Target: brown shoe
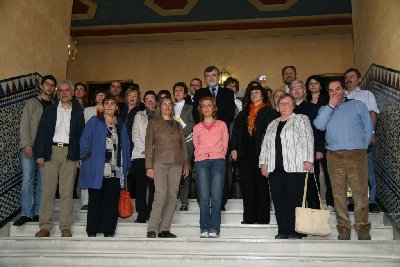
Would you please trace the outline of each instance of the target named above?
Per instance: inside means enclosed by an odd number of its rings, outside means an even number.
[[[339,240],[350,240],[350,238],[351,234],[348,232],[339,232],[338,239]]]
[[[70,230],[66,229],[62,229],[61,232],[61,237],[72,237],[72,234]]]
[[[50,232],[48,230],[44,229],[40,229],[35,235],[35,237],[48,237],[50,236]]]
[[[358,240],[371,240],[371,236],[370,236],[369,232],[358,232]]]

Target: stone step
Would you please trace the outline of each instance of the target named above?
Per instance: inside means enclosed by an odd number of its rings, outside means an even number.
[[[177,224],[199,224],[199,211],[191,211],[175,211],[172,223]],[[243,213],[240,211],[222,211],[221,222],[224,224],[240,224],[243,219]],[[384,225],[384,213],[369,213],[369,219],[370,223],[374,226]],[[87,222],[87,211],[75,210],[74,213],[74,222]],[[133,222],[138,214],[134,213],[132,217],[127,219],[119,219],[119,222]],[[336,216],[334,212],[331,212],[330,220],[330,224],[334,226],[336,225]],[[276,224],[275,212],[271,210],[270,219],[270,224]],[[56,210],[53,215],[54,221],[59,221],[59,212],[60,211]],[[352,212],[349,214],[352,222],[354,222],[354,215]]]
[[[243,200],[241,199],[229,199],[225,206],[227,211],[242,211],[243,209]],[[197,203],[197,200],[193,199],[189,199],[189,210],[194,211],[198,211],[199,207]],[[73,206],[74,210],[80,210],[81,206],[80,201],[79,199],[74,199],[73,202]],[[60,206],[60,200],[56,198],[54,209],[58,210]],[[179,199],[177,206],[177,210],[179,210],[181,205],[180,201]],[[133,202],[135,204],[134,199]]]
[[[278,231],[277,225],[249,225],[227,224],[222,224],[220,238],[238,238],[273,239]],[[140,224],[120,222],[117,226],[116,233],[116,237],[130,237],[141,238],[146,236],[147,228],[147,224]],[[181,238],[198,238],[200,233],[198,224],[172,224],[171,231]],[[33,236],[39,229],[37,223],[28,223],[19,227],[10,225],[10,236],[13,237],[22,236],[29,237]],[[393,240],[393,228],[390,226],[374,226],[371,230],[371,236],[373,240]],[[86,237],[86,223],[79,222],[72,225],[72,232],[74,237]],[[336,227],[332,226],[332,231],[330,235],[326,237],[310,236],[304,239],[323,240],[333,240],[337,239],[337,232]],[[56,223],[51,232],[51,236],[60,236],[60,232]],[[351,237],[352,241],[357,239],[357,234],[353,229]]]
[[[43,239],[29,238],[0,238],[0,250],[1,266],[15,265],[22,266],[70,266],[74,265],[105,266],[190,266],[194,267],[199,266],[243,266],[248,263],[254,266],[376,266],[384,267],[389,266],[400,266],[400,257],[398,253],[400,246],[400,241],[357,241],[309,240],[231,239],[192,239],[188,238],[168,239],[124,238],[47,238]]]

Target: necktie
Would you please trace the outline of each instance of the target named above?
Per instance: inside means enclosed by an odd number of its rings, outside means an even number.
[[[211,90],[212,92],[212,96],[215,100],[216,96],[216,92],[215,94],[216,91],[216,88],[213,87]]]

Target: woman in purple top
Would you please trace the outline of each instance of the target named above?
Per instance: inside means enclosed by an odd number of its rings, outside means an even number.
[[[200,238],[217,238],[220,232],[221,216],[221,203],[223,192],[226,165],[225,157],[228,147],[228,132],[226,124],[222,121],[216,119],[217,108],[215,99],[207,96],[200,99],[198,107],[200,117],[200,121],[193,129],[193,138],[195,162],[196,180],[200,210]],[[209,205],[211,198],[211,209]]]

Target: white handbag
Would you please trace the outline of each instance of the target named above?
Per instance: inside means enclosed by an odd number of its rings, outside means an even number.
[[[330,215],[330,210],[324,210],[322,206],[319,190],[316,180],[315,173],[314,176],[314,180],[316,184],[317,188],[318,195],[320,202],[320,209],[305,208],[305,202],[307,191],[307,187],[308,177],[309,173],[307,171],[305,182],[303,196],[302,207],[296,207],[295,212],[295,228],[296,232],[305,234],[310,235],[324,236],[328,236],[331,232],[331,228],[329,223]]]

